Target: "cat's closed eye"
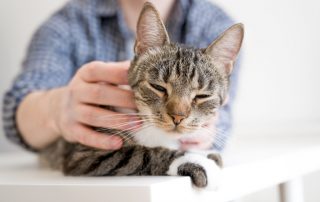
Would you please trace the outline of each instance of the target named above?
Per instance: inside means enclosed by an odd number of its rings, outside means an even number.
[[[167,92],[166,88],[165,88],[161,86],[156,84],[150,83],[150,86],[154,88],[156,90],[163,93],[167,93]]]
[[[195,98],[196,99],[203,99],[211,97],[211,95],[207,94],[198,94],[200,95],[196,95]]]

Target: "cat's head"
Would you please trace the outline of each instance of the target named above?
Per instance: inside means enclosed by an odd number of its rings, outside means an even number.
[[[193,132],[199,128],[203,127],[217,115],[217,111],[225,101],[227,97],[229,84],[229,78],[232,71],[233,64],[240,49],[244,33],[243,24],[237,24],[228,29],[205,49],[197,49],[184,47],[180,45],[170,43],[166,29],[157,11],[151,3],[146,3],[141,13],[137,26],[136,41],[134,49],[135,53],[135,58],[129,71],[129,82],[134,92],[137,106],[145,121],[173,134],[180,134]]]

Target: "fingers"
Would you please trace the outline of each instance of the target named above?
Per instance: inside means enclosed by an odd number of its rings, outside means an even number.
[[[79,105],[79,106],[75,113],[75,118],[76,116],[77,121],[83,124],[98,127],[107,128],[111,128],[121,130],[131,130],[138,129],[140,125],[141,127],[142,121],[137,116],[121,114],[111,111],[103,109],[98,107],[87,105]]]
[[[121,107],[125,108],[136,109],[136,106],[134,100],[134,95],[132,91],[119,88],[120,87],[109,85],[110,84],[94,83],[86,83],[82,85],[80,84],[79,83],[77,94],[80,97],[78,98],[81,102],[100,105],[104,105]]]
[[[84,126],[80,125],[78,125],[75,131],[73,131],[75,135],[74,137],[75,141],[80,143],[81,144],[92,147],[100,149],[109,150],[115,150],[121,148],[123,143],[121,138],[120,137],[103,134],[92,130]]]
[[[79,71],[79,75],[84,81],[89,82],[105,82],[115,84],[123,85],[128,84],[128,70],[130,65],[130,61],[125,61],[123,62],[110,62],[106,63],[102,62],[92,62],[82,67]]]
[[[121,114],[97,107],[96,105],[105,105],[132,109],[136,109],[136,106],[134,102],[134,96],[132,91],[119,88],[118,85],[127,85],[128,70],[130,65],[129,61],[124,62],[107,63],[101,62],[92,62],[83,66],[77,73],[68,85],[68,91],[66,91],[63,111],[59,121],[62,134],[65,139],[72,142],[78,142],[84,145],[102,149],[118,149],[123,145],[120,137],[111,134],[110,136],[100,133],[91,129],[89,126],[115,129],[128,131],[133,129],[137,129],[142,122],[137,117],[124,114]]]

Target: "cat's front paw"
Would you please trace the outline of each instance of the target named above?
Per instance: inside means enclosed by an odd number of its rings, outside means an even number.
[[[172,162],[168,171],[167,174],[171,175],[190,176],[192,181],[193,185],[199,188],[205,188],[211,190],[216,190],[221,180],[221,173],[220,175],[221,170],[219,166],[215,162],[208,158],[197,154],[188,153],[176,159]]]
[[[207,174],[206,170],[200,165],[193,163],[185,163],[181,165],[178,168],[177,174],[180,176],[190,176],[193,184],[197,187],[202,188],[206,187],[208,183]]]

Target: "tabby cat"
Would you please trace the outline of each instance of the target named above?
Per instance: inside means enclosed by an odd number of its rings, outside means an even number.
[[[61,139],[42,152],[42,158],[53,167],[61,169],[66,175],[109,176],[142,175],[171,175],[190,176],[193,183],[196,187],[207,187],[214,188],[219,181],[220,161],[219,156],[211,152],[183,151],[179,150],[179,139],[195,136],[199,130],[203,129],[209,120],[216,116],[216,112],[224,102],[228,93],[229,79],[234,62],[241,46],[244,31],[242,24],[236,24],[227,30],[206,49],[197,49],[185,47],[181,45],[170,43],[166,29],[157,11],[151,3],[145,3],[140,15],[137,27],[136,41],[134,49],[135,57],[129,70],[129,83],[135,95],[135,100],[141,118],[144,122],[143,126],[134,132],[116,131],[109,129],[99,129],[104,131],[116,133],[124,139],[124,146],[118,151],[105,151],[87,147],[79,144],[69,143]]]

